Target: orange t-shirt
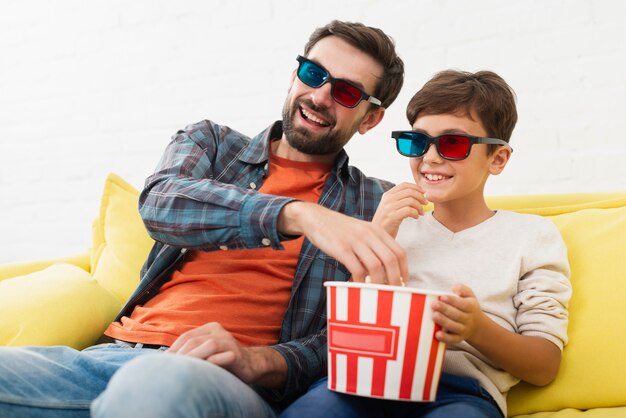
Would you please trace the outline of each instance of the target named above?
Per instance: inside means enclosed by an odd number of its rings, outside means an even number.
[[[164,284],[157,295],[145,304],[136,306],[131,315],[111,324],[106,331],[107,336],[126,341],[171,346],[178,336],[187,331],[209,322],[218,322],[243,345],[271,345],[278,341],[281,324],[290,299],[292,283],[303,240],[299,238],[282,243],[286,250],[280,251],[266,248],[226,251],[188,251],[184,262],[172,275],[171,280]],[[271,155],[269,173],[259,191],[270,194],[293,197],[304,201],[317,202],[323,189],[325,181],[330,171],[330,166],[324,164],[296,162]]]

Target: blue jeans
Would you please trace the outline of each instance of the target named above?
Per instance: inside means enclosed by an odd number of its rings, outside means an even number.
[[[383,417],[440,418],[460,417],[467,418],[503,418],[503,414],[491,396],[473,379],[444,373],[441,378],[436,400],[432,402],[418,402],[396,401],[349,395],[331,391],[327,389],[327,378],[323,378],[312,385],[307,393],[293,403],[281,414],[279,418],[300,418],[304,417],[345,418]]]
[[[254,390],[230,373],[205,361],[183,356],[164,353],[157,350],[133,348],[115,344],[102,344],[80,351],[65,347],[0,347],[0,418],[15,418],[46,417],[63,418],[90,417],[90,409],[94,417],[188,417],[220,416],[225,417],[276,417],[271,408]]]

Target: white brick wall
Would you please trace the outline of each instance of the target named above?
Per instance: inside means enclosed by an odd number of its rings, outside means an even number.
[[[108,172],[116,172],[139,188],[155,165],[171,134],[184,125],[207,117],[253,135],[279,117],[294,61],[312,30],[334,18],[361,21],[381,28],[394,37],[408,71],[404,89],[380,126],[364,137],[355,137],[348,147],[352,162],[370,174],[398,182],[410,179],[407,161],[396,154],[388,131],[407,127],[403,113],[410,96],[436,71],[451,67],[473,71],[489,68],[501,74],[518,92],[520,120],[512,140],[516,152],[506,172],[488,184],[488,194],[506,194],[626,190],[626,141],[622,137],[626,98],[626,36],[626,3],[618,0],[494,0],[454,1],[450,0],[288,1],[272,0],[230,1],[80,0],[38,1],[2,0],[0,8],[0,263],[80,253],[90,245],[90,221],[96,216],[103,180]]]

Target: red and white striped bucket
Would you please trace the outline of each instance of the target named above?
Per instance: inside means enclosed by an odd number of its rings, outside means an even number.
[[[349,282],[326,282],[328,319],[328,388],[334,391],[363,396],[396,400],[419,401],[433,401],[436,397],[446,346],[434,338],[435,332],[441,328],[432,321],[430,305],[441,293],[414,288]]]

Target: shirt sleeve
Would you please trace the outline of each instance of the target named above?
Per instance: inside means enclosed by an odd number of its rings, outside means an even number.
[[[550,340],[562,350],[567,341],[568,311],[568,305],[572,292],[570,280],[570,269],[567,257],[567,251],[561,235],[555,225],[547,219],[542,219],[542,225],[535,237],[528,242],[530,249],[523,259],[522,270],[522,276],[519,282],[518,292],[514,299],[514,304],[518,311],[516,319],[519,334],[537,336]]]
[[[325,375],[327,364],[327,331],[325,327],[319,333],[307,336],[307,337],[271,346],[284,357],[288,365],[288,369],[287,380],[283,390],[272,390],[264,389],[265,395],[275,402],[288,402],[305,391],[311,384]]]
[[[268,247],[283,249],[279,241],[293,238],[280,235],[277,230],[278,216],[283,206],[295,199],[265,194],[235,185],[223,178],[236,178],[244,170],[259,170],[252,165],[240,162],[238,157],[250,140],[227,128],[205,121],[177,133],[168,146],[155,171],[147,180],[139,200],[139,210],[148,232],[153,239],[173,246],[214,250],[224,246],[233,249]]]

